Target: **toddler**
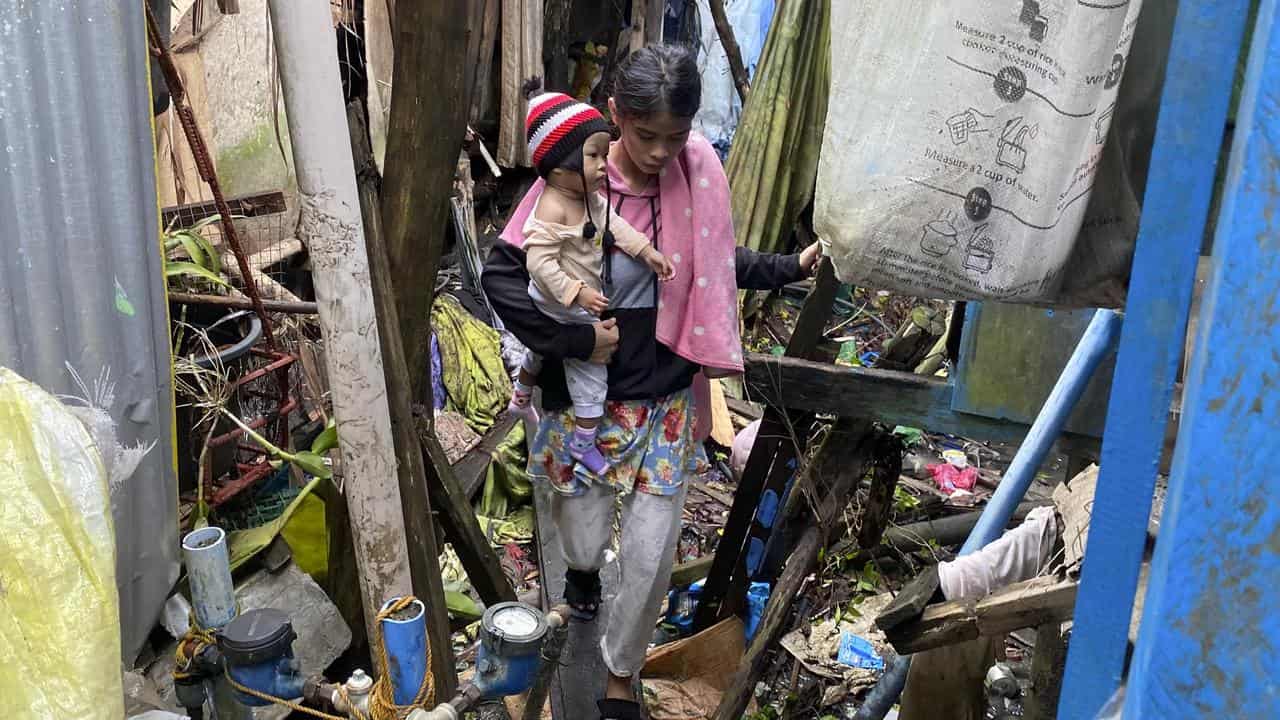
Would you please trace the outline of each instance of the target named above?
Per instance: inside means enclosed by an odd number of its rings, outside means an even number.
[[[531,298],[541,311],[559,322],[592,324],[609,308],[609,299],[603,294],[602,269],[605,254],[615,247],[644,262],[664,282],[675,276],[672,264],[641,234],[619,217],[599,193],[606,180],[610,136],[608,126],[598,109],[560,93],[544,93],[530,99],[526,125],[528,144],[533,164],[545,184],[523,229]],[[564,364],[567,388],[574,406],[575,430],[568,444],[571,456],[592,474],[601,475],[608,466],[595,441],[607,393],[607,366],[566,357]],[[531,394],[541,368],[541,357],[529,351],[523,361],[508,410],[536,422],[538,417],[531,403]],[[595,224],[597,217],[603,221],[603,230]]]

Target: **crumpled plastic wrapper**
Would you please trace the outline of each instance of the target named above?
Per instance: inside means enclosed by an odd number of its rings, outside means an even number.
[[[837,623],[833,618],[809,627],[807,636],[803,626],[787,634],[781,641],[781,646],[811,673],[835,682],[825,688],[821,706],[826,707],[839,702],[849,695],[863,692],[875,684],[882,672],[843,665],[837,660],[842,632],[851,632],[869,641],[881,656],[887,658],[892,655],[892,649],[886,642],[883,633],[874,626],[874,618],[892,601],[892,595],[886,594],[868,598],[857,607],[860,617],[846,618]]]

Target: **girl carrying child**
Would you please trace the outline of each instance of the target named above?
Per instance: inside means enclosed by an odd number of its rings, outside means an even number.
[[[730,214],[727,180],[714,149],[691,129],[700,100],[699,69],[687,48],[652,44],[632,54],[616,71],[610,109],[622,136],[608,148],[604,191],[611,215],[591,209],[594,225],[606,216],[615,235],[620,217],[668,259],[675,274],[661,284],[651,260],[632,256],[618,246],[602,253],[601,299],[608,309],[592,324],[554,318],[532,300],[524,229],[546,191],[540,182],[529,192],[488,257],[482,280],[485,293],[508,329],[543,359],[538,379],[544,411],[530,445],[529,476],[552,487],[551,510],[567,563],[564,598],[585,617],[608,604],[600,651],[609,672],[599,685],[575,688],[599,701],[600,718],[626,720],[642,717],[632,694],[631,677],[642,668],[675,560],[687,480],[707,465],[697,418],[694,387],[706,387],[703,370],[717,374],[741,371],[742,350],[737,333],[737,289],[772,289],[801,279],[817,265],[817,243],[794,256],[764,255],[735,245]],[[576,431],[574,401],[566,381],[571,361],[593,361],[607,366],[605,411],[596,428],[595,447],[606,461],[604,473],[593,473],[574,457],[566,439]],[[613,536],[616,502],[621,504],[618,593],[602,599],[600,576]]]

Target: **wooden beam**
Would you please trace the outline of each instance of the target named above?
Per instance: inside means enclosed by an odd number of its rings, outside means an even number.
[[[286,203],[283,193],[279,191],[249,194],[225,199],[233,215],[248,217],[256,217],[286,212]],[[187,227],[201,220],[220,214],[213,200],[198,203],[166,207],[161,212],[163,227]]]
[[[396,472],[407,543],[409,568],[414,592],[426,605],[428,616],[427,628],[432,650],[432,670],[438,693],[450,698],[457,685],[444,589],[438,561],[439,555],[425,469],[415,430],[409,396],[409,378],[403,347],[396,329],[400,324],[387,247],[381,225],[377,188],[377,176],[364,109],[361,102],[353,101],[347,108],[353,159],[356,163],[360,200],[370,261],[369,276],[377,309],[391,421],[391,430],[397,462]]]
[[[242,297],[207,295],[169,291],[168,298],[171,302],[189,305],[208,305],[241,309],[253,309],[253,304],[251,300]],[[263,299],[262,304],[265,310],[276,313],[314,315],[318,313],[318,306],[316,302],[298,301],[287,301]]]
[[[570,23],[572,16],[573,0],[546,0],[544,7],[544,30],[543,41],[544,55],[547,59],[546,66],[545,84],[546,89],[566,93],[570,91],[571,80],[569,73],[568,47],[570,39]]]
[[[486,605],[516,600],[515,592],[502,567],[499,559],[479,524],[469,498],[453,473],[442,447],[434,434],[420,435],[422,447],[429,461],[427,469],[432,505],[436,508],[441,525],[457,553],[470,582]]]
[[[903,372],[841,366],[788,357],[754,354],[746,356],[746,383],[752,394],[770,405],[817,413],[870,418],[890,425],[901,424],[988,441],[1016,443],[1022,441],[1029,427],[1018,423],[954,411],[950,408],[952,387],[946,380]],[[1065,432],[1059,440],[1057,452],[1096,456],[1101,442],[1097,439]]]
[[[645,38],[646,44],[657,44],[664,42],[664,19],[667,4],[665,0],[649,0],[645,23]]]
[[[502,4],[501,0],[481,0],[483,5],[481,20],[481,35],[477,57],[477,65],[471,90],[470,122],[476,123],[486,116],[492,104],[494,91],[493,72],[497,56],[495,52]],[[483,147],[483,139],[477,140]]]
[[[684,586],[706,577],[711,567],[713,556],[707,555],[690,561],[676,565],[672,570],[670,586],[674,588]]]
[[[646,33],[645,29],[650,2],[655,2],[659,0],[632,0],[631,7],[630,41],[629,52],[633,53],[642,48],[646,43]]]
[[[735,34],[726,14],[724,0],[709,0],[709,4],[714,23],[722,45],[726,53],[732,77],[741,101],[745,105],[750,87],[748,78],[748,74],[743,61],[741,50],[736,40]]]
[[[451,466],[452,472],[461,488],[462,496],[472,500],[485,482],[488,469],[496,449],[507,437],[520,419],[512,414],[504,414],[495,422],[494,426],[487,431],[478,444]]]
[[[383,228],[390,257],[391,279],[399,312],[399,330],[410,380],[410,401],[429,406],[429,359],[430,313],[436,273],[445,239],[453,176],[465,133],[470,103],[465,93],[467,3],[462,0],[438,0],[431,2],[396,2],[393,27],[395,52],[384,181],[381,194]]]
[[[792,429],[808,425],[809,417],[799,413],[788,415],[772,406],[766,410],[754,445],[742,474],[731,510],[695,615],[694,631],[701,631],[736,610],[745,592],[745,546],[753,525],[759,498],[770,489],[780,497],[788,479],[787,464],[797,456],[796,437],[803,436],[803,431],[792,436]],[[808,357],[817,349],[839,285],[830,260],[823,258],[812,289],[800,313],[786,351],[790,357]]]
[[[857,542],[861,548],[873,548],[878,546],[892,515],[894,495],[902,469],[903,457],[903,447],[901,441],[890,433],[878,436],[878,445],[874,453],[875,464],[857,535]]]
[[[1041,626],[1047,623],[1064,621],[1072,617],[1077,591],[1077,581],[1061,580],[1055,577],[1041,577],[1003,588],[984,598],[945,602],[927,607],[918,620],[901,624],[886,631],[886,636],[899,654],[910,654],[984,637],[1006,633],[1016,629]]]

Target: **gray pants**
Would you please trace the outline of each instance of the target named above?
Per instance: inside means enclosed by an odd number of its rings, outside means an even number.
[[[620,577],[614,593],[604,598],[607,608],[606,626],[601,641],[602,658],[613,675],[627,678],[641,670],[669,584],[680,532],[686,485],[673,495],[663,497],[635,491],[622,498],[620,553],[617,560]],[[552,493],[552,512],[568,567],[578,570],[596,570],[604,568],[613,535],[616,490],[595,482],[580,497]]]
[[[607,395],[607,366],[586,361],[566,358],[563,362],[568,392],[573,403],[575,416],[581,418],[601,418],[604,413],[604,406]],[[529,293],[531,298],[542,312],[557,321],[574,324],[594,324],[598,318],[579,306],[567,307],[543,295],[534,284],[530,282]],[[536,377],[542,370],[542,358],[531,351],[527,351],[522,367]]]

